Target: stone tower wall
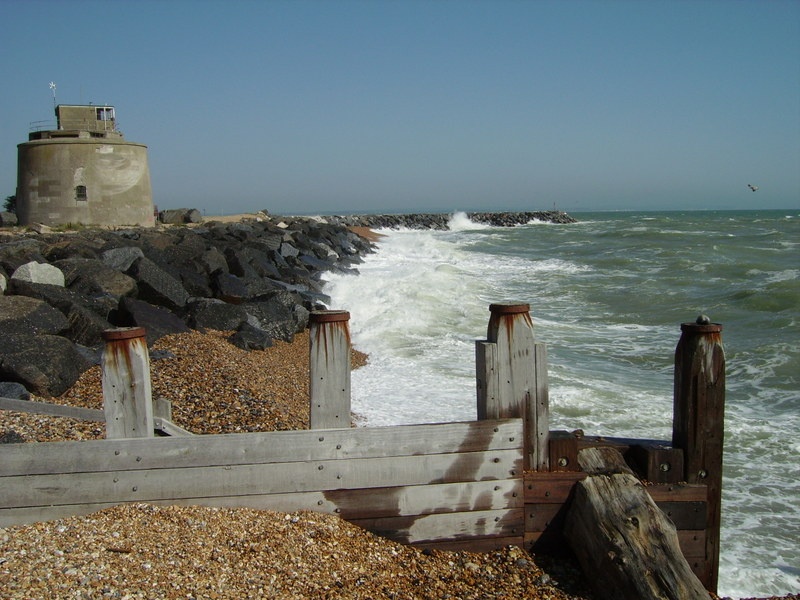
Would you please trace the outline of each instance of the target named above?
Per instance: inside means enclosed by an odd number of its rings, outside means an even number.
[[[18,170],[17,209],[20,225],[39,223],[51,226],[67,224],[118,226],[154,226],[155,220],[146,146],[120,139],[81,137],[66,137],[30,141],[18,145]]]

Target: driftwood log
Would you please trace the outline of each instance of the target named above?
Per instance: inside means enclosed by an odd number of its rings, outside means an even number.
[[[567,515],[564,533],[584,572],[592,583],[599,598],[610,600],[708,600],[709,594],[695,575],[681,552],[675,526],[656,505],[641,483],[627,466],[621,454],[612,448],[587,448],[578,454],[579,465],[590,475],[576,485],[574,498]]]

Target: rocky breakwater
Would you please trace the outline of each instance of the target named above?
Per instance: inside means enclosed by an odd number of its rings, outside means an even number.
[[[316,219],[264,216],[260,219],[234,223],[209,222],[202,225],[119,230],[89,229],[66,233],[0,232],[0,397],[58,396],[69,388],[82,372],[98,361],[103,344],[100,333],[109,328],[137,326],[146,328],[148,345],[166,334],[208,329],[233,332],[229,341],[242,348],[252,349],[269,347],[273,340],[289,341],[307,326],[309,312],[326,304],[321,277],[327,271],[356,272],[356,266],[373,248],[372,243],[341,225]]]
[[[378,229],[384,228],[391,229],[405,228],[410,229],[424,229],[447,230],[453,215],[446,213],[419,213],[415,214],[397,214],[355,215],[327,217],[329,221],[349,226],[357,226]],[[577,222],[574,218],[562,211],[530,211],[528,212],[469,212],[465,213],[470,220],[477,223],[500,227],[510,227],[527,224],[533,221],[537,221],[561,224],[571,224]]]

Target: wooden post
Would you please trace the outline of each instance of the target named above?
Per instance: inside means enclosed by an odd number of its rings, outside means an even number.
[[[110,439],[127,438],[154,437],[154,426],[149,357],[144,327],[109,329],[102,333],[105,345],[101,359],[103,396],[106,421],[106,437]]]
[[[503,303],[490,305],[490,318],[487,330],[487,341],[476,341],[476,366],[478,419],[489,419],[523,417],[525,421],[526,435],[525,469],[547,470],[549,465],[548,432],[548,401],[546,351],[544,345],[535,344],[528,304]]]
[[[684,477],[689,484],[706,484],[708,492],[706,546],[707,577],[703,578],[706,589],[716,593],[718,576],[723,452],[725,388],[725,360],[721,337],[722,325],[710,323],[708,317],[700,316],[695,323],[682,323],[681,328],[682,334],[675,352],[674,393],[673,447],[682,449],[684,457]]]
[[[351,423],[351,384],[351,346],[348,323],[350,316],[347,311],[326,310],[310,312],[310,429],[341,428],[349,428]]]

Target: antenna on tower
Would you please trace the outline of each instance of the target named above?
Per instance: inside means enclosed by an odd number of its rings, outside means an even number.
[[[55,82],[51,81],[49,84],[49,88],[51,89],[53,97],[53,101],[54,109],[56,106],[56,89],[57,87]]]

